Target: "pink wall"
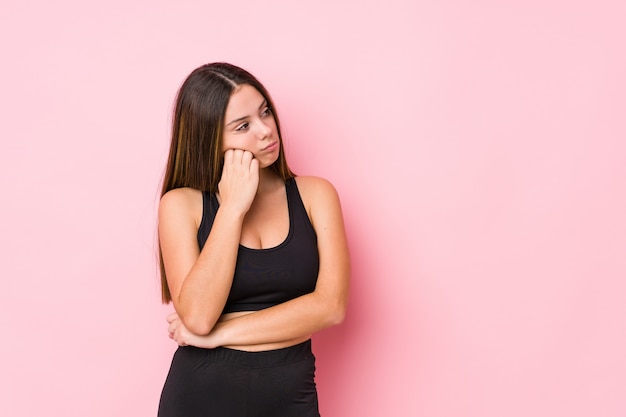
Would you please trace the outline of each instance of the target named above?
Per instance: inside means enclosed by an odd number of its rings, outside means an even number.
[[[0,226],[2,290],[0,294],[0,416],[153,416],[174,346],[166,335],[165,316],[169,308],[160,306],[154,252],[155,207],[167,148],[170,107],[177,87],[190,70],[208,61],[225,60],[245,66],[262,79],[275,97],[283,120],[291,165],[300,173],[326,176],[342,194],[354,265],[351,307],[346,324],[317,335],[318,381],[324,416],[526,417],[531,416],[626,416],[626,103],[624,2],[407,0],[295,2],[280,0],[262,2],[132,1],[85,2],[28,0],[3,4],[0,19],[1,78]]]

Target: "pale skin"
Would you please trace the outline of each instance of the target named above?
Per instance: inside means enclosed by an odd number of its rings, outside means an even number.
[[[296,182],[308,215],[317,234],[320,265],[316,287],[313,292],[260,311],[222,314],[232,281],[239,244],[252,249],[274,248],[284,241],[289,231],[289,218],[284,181],[267,167],[277,160],[280,146],[274,118],[263,97],[254,87],[243,84],[234,91],[227,106],[222,147],[224,154],[224,168],[218,188],[219,207],[209,236],[202,251],[198,247],[196,236],[202,216],[202,196],[200,191],[189,188],[174,189],[164,195],[159,206],[159,235],[168,283],[175,311],[167,317],[169,334],[178,344],[209,348],[222,346],[247,351],[271,350],[291,346],[309,339],[313,333],[343,321],[347,305],[350,270],[348,250],[339,198],[333,186],[326,180],[315,177],[297,177]]]

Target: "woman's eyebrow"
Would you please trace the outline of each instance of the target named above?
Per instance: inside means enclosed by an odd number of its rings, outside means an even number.
[[[228,126],[232,124],[243,120],[249,117],[248,115],[241,117],[233,120],[230,122],[225,125]],[[258,109],[260,110],[261,109],[265,106],[267,105],[267,101],[265,98],[262,103],[260,105]]]

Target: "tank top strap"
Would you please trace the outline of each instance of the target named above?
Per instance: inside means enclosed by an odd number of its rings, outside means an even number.
[[[202,191],[203,207],[201,222],[198,229],[197,238],[200,250],[203,248],[212,227],[217,210],[219,206],[219,203],[215,194],[208,191]]]
[[[289,207],[289,213],[291,225],[297,230],[301,228],[306,233],[315,235],[315,232],[305,207],[298,188],[295,177],[287,180],[286,185],[287,198]]]

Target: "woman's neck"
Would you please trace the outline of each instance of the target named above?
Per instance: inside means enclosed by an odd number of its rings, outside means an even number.
[[[277,173],[268,167],[269,168],[260,169],[259,178],[259,183],[257,191],[257,195],[261,194],[265,194],[274,191],[278,187],[282,186],[284,182]]]

